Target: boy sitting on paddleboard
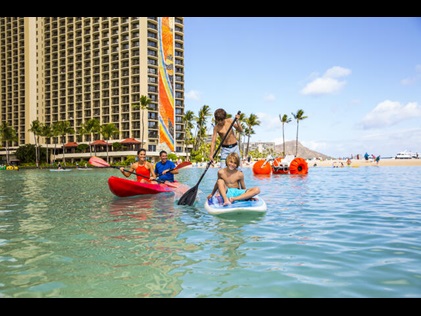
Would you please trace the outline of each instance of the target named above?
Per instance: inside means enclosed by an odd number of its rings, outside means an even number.
[[[240,156],[236,153],[230,153],[226,159],[226,167],[218,170],[218,178],[211,193],[207,198],[210,199],[218,190],[224,201],[224,205],[228,205],[236,201],[241,200],[247,200],[260,193],[260,189],[257,187],[246,189],[244,178],[244,173],[239,170],[238,169],[240,162]]]

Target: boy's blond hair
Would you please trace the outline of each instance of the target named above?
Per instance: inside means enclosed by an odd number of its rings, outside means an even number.
[[[240,163],[240,159],[237,153],[233,152],[229,154],[226,158],[226,165],[228,165],[229,160],[234,160],[232,161],[236,164],[236,168],[238,168]]]

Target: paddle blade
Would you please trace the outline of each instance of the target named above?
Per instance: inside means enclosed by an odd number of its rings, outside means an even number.
[[[186,167],[192,164],[192,163],[188,161],[184,161],[182,162],[175,167],[174,169],[179,169],[185,167]]]
[[[104,160],[98,157],[94,156],[93,156],[89,159],[89,163],[94,166],[99,167],[110,167],[110,165]]]
[[[198,185],[197,185],[193,187],[192,187],[181,196],[177,204],[180,205],[187,205],[192,206],[194,203],[196,199],[198,189]]]

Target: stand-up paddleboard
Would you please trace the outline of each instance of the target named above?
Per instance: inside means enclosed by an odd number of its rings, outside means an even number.
[[[50,171],[55,172],[62,172],[71,171],[71,169],[49,169]]]
[[[247,200],[235,201],[234,203],[224,206],[223,204],[223,200],[222,196],[218,195],[211,198],[212,199],[207,199],[204,205],[205,209],[211,214],[216,215],[229,213],[250,212],[266,212],[267,206],[264,200],[258,195],[254,196],[252,200]]]

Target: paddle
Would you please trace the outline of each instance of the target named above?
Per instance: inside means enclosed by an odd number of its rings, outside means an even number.
[[[93,156],[89,159],[89,163],[94,166],[99,167],[103,167],[119,169],[120,171],[120,167],[110,165],[104,160],[98,157],[94,156]],[[191,162],[185,161],[179,164],[174,168],[169,170],[171,171],[173,170],[182,168],[192,164]],[[129,171],[130,170],[122,169],[126,172],[131,173],[148,179],[150,178],[146,176],[138,173]],[[164,181],[157,179],[155,180],[160,183],[164,183],[166,181]]]
[[[219,150],[232,128],[237,119],[235,117],[229,128],[227,132],[214,153],[212,157],[212,160],[209,161],[205,169],[205,170],[199,179],[199,180],[195,186],[191,188],[182,195],[178,202],[178,205],[187,205],[192,206],[196,198],[199,184],[212,163],[212,161],[216,156]],[[237,115],[240,115],[242,111],[238,111]]]

